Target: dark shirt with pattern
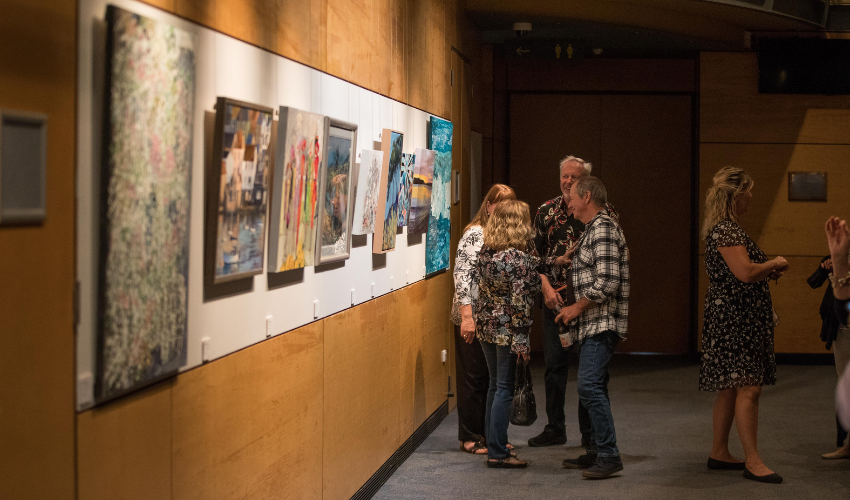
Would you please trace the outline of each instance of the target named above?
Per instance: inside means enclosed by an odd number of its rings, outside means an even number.
[[[528,253],[512,248],[497,251],[484,245],[479,253],[476,265],[478,280],[478,294],[473,299],[473,313],[476,329],[476,335],[479,340],[503,346],[511,346],[512,353],[529,353],[529,334],[532,321],[532,307],[536,294],[541,290],[541,279],[537,270],[539,259]]]

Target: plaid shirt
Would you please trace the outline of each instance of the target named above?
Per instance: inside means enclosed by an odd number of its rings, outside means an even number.
[[[579,246],[573,257],[572,268],[572,280],[577,300],[585,297],[597,304],[581,314],[570,323],[569,334],[573,343],[580,343],[586,338],[610,329],[624,339],[627,329],[628,317],[629,277],[629,254],[624,235],[619,225],[603,210],[595,216],[587,225],[584,233],[579,241]]]

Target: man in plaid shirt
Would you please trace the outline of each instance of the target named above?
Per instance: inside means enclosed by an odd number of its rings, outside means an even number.
[[[571,325],[564,335],[570,336],[567,342],[580,344],[580,357],[577,386],[580,400],[590,415],[591,441],[586,454],[576,459],[566,460],[563,465],[584,468],[583,477],[604,478],[624,469],[617,446],[612,413],[607,396],[608,365],[618,342],[625,337],[627,328],[629,285],[629,254],[622,229],[606,212],[607,192],[600,180],[591,176],[583,176],[572,185],[570,195],[570,208],[578,219],[587,226],[576,247],[572,259],[572,282],[576,299],[575,304],[563,307],[555,321]]]

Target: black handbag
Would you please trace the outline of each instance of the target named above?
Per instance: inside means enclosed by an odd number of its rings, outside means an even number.
[[[510,423],[514,425],[523,426],[530,426],[536,421],[537,417],[536,403],[532,388],[532,382],[530,370],[527,363],[521,361],[517,363],[515,381],[515,392],[512,404],[510,416]]]

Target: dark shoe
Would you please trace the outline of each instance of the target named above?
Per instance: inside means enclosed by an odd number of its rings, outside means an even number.
[[[567,439],[566,435],[557,434],[546,428],[542,433],[528,440],[529,447],[542,447],[556,445],[562,445],[566,443]]]
[[[714,459],[709,457],[707,463],[707,468],[711,470],[745,470],[745,462],[728,462]]]
[[[746,479],[748,479],[763,483],[778,484],[783,482],[783,478],[777,474],[773,473],[768,475],[761,476],[757,476],[752,473],[745,467],[744,469],[743,476]]]
[[[586,469],[592,467],[597,461],[597,455],[584,454],[574,459],[565,459],[562,463],[563,467],[569,469]]]
[[[486,461],[487,467],[492,468],[523,468],[527,467],[528,463],[524,460],[520,460],[514,457],[509,457],[504,459],[490,459]]]
[[[468,448],[465,447],[465,443],[460,444],[460,449],[465,452],[472,454],[487,454],[487,446],[480,441],[475,441],[472,447]]]
[[[596,464],[583,471],[582,476],[586,478],[595,479],[600,479],[607,478],[618,472],[623,471],[623,465],[621,460],[618,457],[617,459],[597,460]]]

